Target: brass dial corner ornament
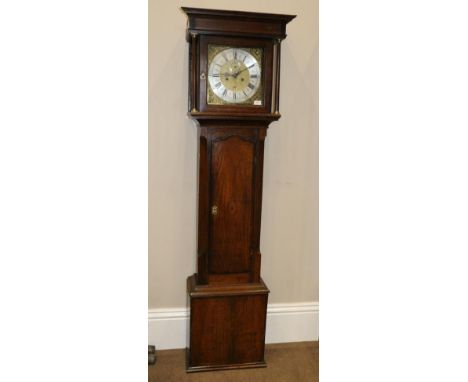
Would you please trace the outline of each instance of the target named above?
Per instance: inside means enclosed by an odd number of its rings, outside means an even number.
[[[209,45],[208,50],[208,62],[207,103],[216,105],[219,104],[247,104],[261,106],[263,102],[262,69],[262,57],[263,51],[259,48],[247,48],[223,46]]]

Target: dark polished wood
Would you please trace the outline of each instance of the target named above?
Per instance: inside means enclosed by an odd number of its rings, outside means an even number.
[[[274,65],[275,69],[275,75],[274,82],[275,86],[275,90],[274,111],[273,109],[274,114],[279,114],[279,101],[280,83],[281,61],[280,63],[281,51],[281,41],[279,38],[276,42],[275,47],[275,61]]]
[[[260,274],[260,237],[264,142],[268,123],[256,123],[256,128],[234,126],[228,121],[217,121],[216,126],[206,127],[204,121],[199,121],[199,166],[198,267],[198,283],[205,284],[211,280],[216,283],[249,282],[259,282]],[[234,278],[230,274],[237,274]],[[217,211],[214,215],[213,208]]]
[[[269,125],[280,118],[279,107],[280,43],[286,36],[286,24],[296,16],[272,14],[191,8],[181,8],[188,15],[187,38],[189,45],[189,116],[196,123],[198,131],[198,248],[197,273],[187,279],[188,303],[190,307],[190,345],[187,351],[187,372],[238,368],[265,367],[264,355],[266,315],[269,290],[261,278],[261,261],[260,242],[263,176],[264,143]],[[258,103],[222,104],[209,104],[207,100],[209,45],[255,49],[261,54],[261,98]]]
[[[190,35],[191,41],[189,48],[189,81],[191,85],[189,93],[189,111],[196,111],[197,102],[198,86],[198,82],[195,78],[199,70],[198,67],[199,63],[198,59],[199,53],[198,51],[199,47],[199,40],[197,34]]]
[[[295,15],[289,15],[262,13],[206,9],[184,7],[180,8],[188,15],[187,33],[218,34],[241,36],[245,37],[260,36],[267,38],[286,38],[286,24],[296,17]]]
[[[212,140],[212,152],[211,171],[212,175],[211,190],[213,204],[219,212],[211,215],[210,261],[210,273],[224,274],[229,273],[249,272],[249,267],[252,229],[253,183],[253,176],[255,153],[255,141],[238,136],[228,136]],[[243,160],[238,160],[239,156]]]
[[[188,278],[187,289],[190,300],[190,347],[187,354],[187,371],[198,371],[244,367],[260,367],[265,366],[264,357],[264,347],[267,303],[269,290],[261,279],[259,284],[243,284],[219,286],[215,285],[197,285],[195,275]]]

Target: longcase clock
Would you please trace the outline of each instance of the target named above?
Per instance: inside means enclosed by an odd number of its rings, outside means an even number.
[[[197,273],[187,278],[188,303],[190,308],[189,347],[187,351],[187,372],[266,366],[264,359],[266,313],[269,290],[260,276],[261,257],[260,236],[264,142],[269,124],[280,118],[279,105],[281,41],[286,37],[286,24],[296,16],[286,15],[189,8],[182,8],[188,17],[186,38],[189,45],[189,115],[197,124],[199,141],[198,156],[198,246]]]

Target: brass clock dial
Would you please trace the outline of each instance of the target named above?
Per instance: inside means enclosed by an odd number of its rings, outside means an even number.
[[[220,47],[212,52],[208,64],[208,104],[245,104],[262,105],[262,89],[261,76],[262,72],[261,63],[261,50],[257,49],[229,47]]]

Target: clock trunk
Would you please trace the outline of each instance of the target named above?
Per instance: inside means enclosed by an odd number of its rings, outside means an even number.
[[[199,133],[199,180],[198,255],[199,259],[197,280],[200,284],[217,283],[259,282],[260,272],[260,248],[259,250],[264,141],[267,128],[261,122],[244,129],[225,121],[206,121],[200,122]]]

